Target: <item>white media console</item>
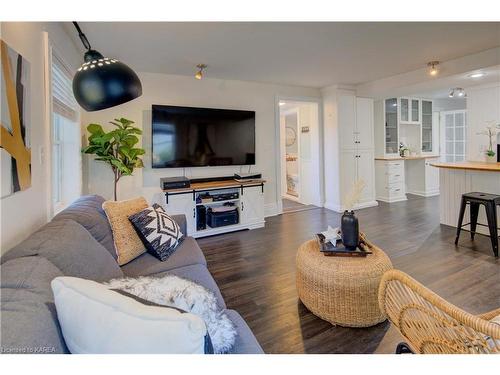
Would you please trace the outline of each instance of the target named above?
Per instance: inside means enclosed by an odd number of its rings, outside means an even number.
[[[187,235],[197,238],[246,229],[253,229],[264,227],[265,223],[264,218],[264,180],[254,180],[246,182],[238,182],[234,180],[226,180],[222,181],[216,181],[193,183],[190,187],[177,189],[170,189],[164,190],[166,207],[168,214],[185,214],[187,221]],[[234,224],[214,227],[213,228],[208,225],[203,229],[197,229],[197,206],[205,206],[207,209],[211,207],[223,206],[226,203],[232,203],[238,209],[238,223]],[[207,193],[212,195],[221,194],[225,194],[238,193],[238,198],[203,203],[199,201],[199,196]]]

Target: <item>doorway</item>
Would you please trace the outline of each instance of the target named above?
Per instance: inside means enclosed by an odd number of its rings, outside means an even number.
[[[321,157],[321,149],[319,139],[320,126],[319,103],[313,101],[283,100],[278,101],[279,109],[280,157],[280,177],[281,187],[280,212],[286,213],[300,211],[317,207],[322,205],[322,177],[320,161]]]

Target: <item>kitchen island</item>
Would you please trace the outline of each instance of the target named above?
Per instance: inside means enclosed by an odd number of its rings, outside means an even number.
[[[462,194],[470,192],[482,192],[496,194],[500,194],[500,163],[491,163],[481,162],[466,161],[462,162],[435,162],[430,164],[440,169],[440,222],[443,224],[456,227],[457,225]],[[484,208],[480,208],[478,223],[486,223]],[[488,229],[483,227],[478,227],[477,232],[488,234]],[[468,206],[464,218],[464,222],[469,222],[469,209]],[[498,223],[500,221],[499,209],[497,212]],[[470,229],[466,225],[463,229]]]

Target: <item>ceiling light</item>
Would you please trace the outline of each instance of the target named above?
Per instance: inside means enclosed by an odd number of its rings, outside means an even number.
[[[429,74],[432,76],[436,76],[438,73],[438,69],[439,61],[432,61],[427,64],[427,65],[429,68]]]
[[[464,98],[467,96],[465,90],[462,88],[459,87],[451,89],[450,94],[449,92],[449,97],[452,98],[458,97],[460,98]]]
[[[281,106],[283,106],[287,103],[283,102],[279,102],[280,107]]]
[[[199,64],[196,66],[198,69],[198,70],[196,74],[195,73],[195,78],[199,80],[201,80],[203,77],[204,72],[203,72],[207,67],[207,65],[205,64]]]
[[[82,43],[87,50],[84,55],[84,62],[81,67],[77,70],[72,83],[74,96],[79,105],[87,111],[95,111],[112,107],[132,100],[142,95],[142,85],[136,73],[129,67],[125,64],[114,59],[104,58],[102,54],[92,48],[87,38],[80,28],[77,22],[73,22]]]
[[[486,75],[484,72],[475,72],[477,73],[473,73],[468,76],[471,78],[480,78]]]

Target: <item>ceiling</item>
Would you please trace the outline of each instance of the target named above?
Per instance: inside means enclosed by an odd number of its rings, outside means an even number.
[[[206,77],[213,78],[274,83],[312,87],[323,87],[333,84],[358,84],[422,68],[431,60],[445,61],[495,47],[500,45],[500,23],[341,23],[337,22],[325,23],[234,23],[214,22],[210,23],[140,22],[81,22],[80,26],[94,47],[106,56],[118,58],[139,71],[183,75],[194,75],[196,64],[203,63],[208,65]],[[75,31],[69,22],[66,26],[76,43],[81,46]]]
[[[422,97],[432,99],[448,99],[451,89],[459,87],[460,88],[464,88],[467,92],[467,89],[474,86],[497,82],[500,82],[500,65],[497,66],[489,67],[460,74],[445,77],[437,81],[437,88],[415,92],[409,92],[408,95]],[[472,78],[470,75],[478,72],[484,73],[485,75],[479,78]]]

